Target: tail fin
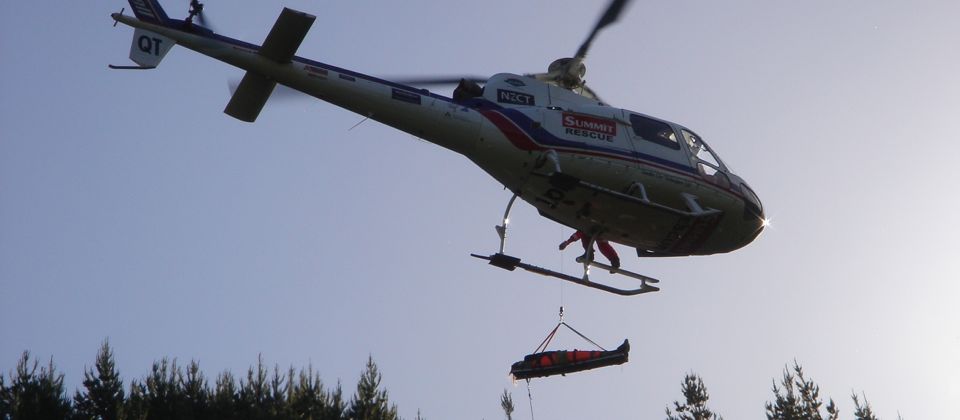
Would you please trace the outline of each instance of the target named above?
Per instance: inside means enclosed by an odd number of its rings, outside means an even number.
[[[136,17],[141,21],[163,25],[168,23],[169,19],[157,0],[128,0],[131,7]]]
[[[175,40],[163,36],[143,29],[137,29],[134,31],[133,38],[130,50],[130,59],[144,68],[152,68],[157,67],[166,54],[176,44]],[[131,0],[131,4],[135,1]]]

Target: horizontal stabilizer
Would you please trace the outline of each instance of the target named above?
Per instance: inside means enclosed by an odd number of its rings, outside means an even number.
[[[258,54],[280,63],[290,62],[315,19],[315,16],[287,8],[284,8],[265,40]]]
[[[285,7],[259,50],[259,55],[279,63],[290,63],[293,57],[315,19],[314,16]],[[243,78],[224,111],[227,114],[245,122],[254,122],[277,84],[275,80],[270,79],[259,73],[248,71]]]
[[[255,121],[276,85],[276,82],[259,73],[248,71],[243,78],[224,111],[227,114],[242,121],[249,122]]]

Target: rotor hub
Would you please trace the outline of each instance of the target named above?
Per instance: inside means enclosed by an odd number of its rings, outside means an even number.
[[[566,88],[570,89],[578,87],[583,84],[583,76],[585,75],[586,69],[582,59],[568,58],[555,59],[548,67],[548,74],[555,75],[555,81],[560,85]]]

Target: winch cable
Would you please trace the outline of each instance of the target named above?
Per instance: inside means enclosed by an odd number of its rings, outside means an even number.
[[[530,379],[526,379],[528,395],[530,409],[531,415],[531,420],[534,420],[534,413],[532,401],[532,396],[530,384]]]
[[[564,257],[563,250],[558,250],[560,270],[560,273],[565,273],[564,268]],[[564,304],[564,282],[560,282],[560,306],[562,307]],[[565,240],[565,236],[563,230],[563,226],[559,227],[560,240],[561,244]]]

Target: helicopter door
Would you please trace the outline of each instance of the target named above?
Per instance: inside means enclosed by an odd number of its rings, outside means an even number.
[[[676,131],[672,125],[666,122],[644,116],[624,110],[625,117],[630,123],[629,137],[635,150],[643,157],[651,157],[686,166],[691,165],[681,148]]]
[[[628,137],[625,133],[624,126],[616,110],[608,107],[583,107],[570,110],[550,107],[542,109],[543,126],[556,138],[558,146],[589,150],[594,152],[607,153],[619,155],[625,152],[630,153],[634,151]]]

